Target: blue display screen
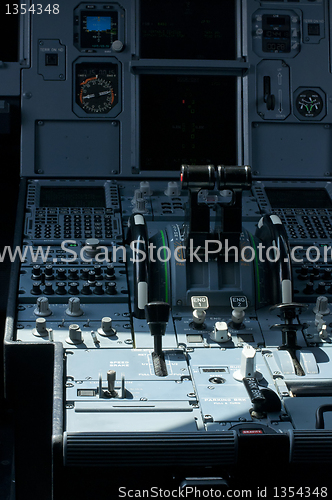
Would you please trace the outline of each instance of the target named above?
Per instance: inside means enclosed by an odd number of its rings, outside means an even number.
[[[87,16],[86,21],[86,29],[89,31],[106,31],[111,29],[111,17]]]

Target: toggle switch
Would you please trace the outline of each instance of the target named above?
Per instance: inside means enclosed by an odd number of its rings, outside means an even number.
[[[202,329],[201,328],[204,323],[206,316],[206,311],[209,307],[208,297],[204,296],[192,296],[191,299],[191,303],[193,310],[193,324],[194,328],[198,329]]]

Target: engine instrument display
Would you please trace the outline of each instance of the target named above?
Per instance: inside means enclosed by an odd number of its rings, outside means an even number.
[[[140,89],[141,153],[140,164],[142,170],[178,170],[182,164],[190,164],[194,165],[223,163],[229,165],[236,164],[236,77],[231,76],[183,75],[140,75]],[[211,103],[213,103],[215,120],[211,120]]]
[[[110,48],[112,44],[118,37],[118,12],[88,11],[82,11],[81,14],[81,48],[87,49],[102,48]]]
[[[219,59],[230,60],[236,58],[236,34],[235,7],[236,3],[232,0],[207,0],[203,2],[196,0],[169,0],[165,2],[158,2],[154,0],[141,0],[140,5],[141,34],[140,41],[140,54],[142,58],[183,59]]]
[[[307,118],[314,118],[318,116],[321,112],[323,108],[323,99],[316,91],[308,89],[309,90],[304,90],[297,96],[296,101],[296,108],[298,112],[301,115]]]
[[[97,63],[93,62],[89,63],[76,64],[76,102],[86,113],[93,114],[107,114],[118,102],[118,65],[111,63]]]

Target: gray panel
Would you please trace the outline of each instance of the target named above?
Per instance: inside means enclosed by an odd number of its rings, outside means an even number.
[[[36,130],[35,173],[43,173],[47,175],[53,175],[70,177],[77,176],[78,170],[80,178],[105,175],[111,175],[119,171],[119,138],[120,134],[118,122],[104,121],[93,122],[89,121],[45,121],[36,123]]]
[[[330,170],[332,159],[332,130],[330,125],[314,124],[300,124],[254,123],[252,130],[252,167],[256,174],[265,178],[292,178],[296,179],[301,178],[315,178],[331,175]]]

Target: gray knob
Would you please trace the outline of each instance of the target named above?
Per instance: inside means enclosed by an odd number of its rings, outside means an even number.
[[[72,344],[78,344],[83,342],[83,338],[81,329],[80,329],[79,325],[75,324],[71,324],[69,327],[69,336],[66,340],[67,343]]]
[[[175,196],[179,196],[180,192],[180,190],[177,182],[173,181],[169,181],[168,184],[167,188],[164,193],[165,193],[165,195],[170,197]]]
[[[46,319],[42,317],[36,319],[36,323],[35,327],[32,331],[33,335],[37,337],[43,337],[48,336],[48,331],[46,327]]]
[[[138,199],[136,203],[136,207],[135,207],[137,211],[141,213],[146,212],[146,200],[143,198],[139,199]]]
[[[123,50],[124,46],[123,42],[119,40],[115,40],[112,44],[111,47],[113,51],[117,52],[121,52]]]
[[[83,315],[83,312],[80,306],[81,305],[80,300],[79,298],[75,297],[71,297],[68,302],[68,307],[66,310],[66,314],[70,316],[75,316],[75,317]]]
[[[324,296],[317,297],[315,308],[314,306],[313,311],[316,314],[327,315],[330,313],[330,309],[328,307],[328,298]]]
[[[150,183],[147,181],[141,181],[140,184],[140,190],[143,194],[145,196],[150,196],[152,195],[152,191],[150,187]]]
[[[98,329],[98,333],[103,336],[111,336],[116,334],[116,330],[112,327],[112,319],[109,317],[103,317],[101,321],[101,328]]]
[[[140,189],[136,189],[134,192],[134,196],[132,200],[132,204],[135,205],[136,205],[136,203],[138,199],[142,199],[143,197],[143,193]]]
[[[39,297],[37,300],[36,307],[34,310],[34,314],[38,316],[48,316],[52,314],[52,312],[49,306],[49,302],[47,298],[45,297]]]
[[[85,242],[85,247],[89,247],[84,249],[84,255],[88,258],[93,258],[99,253],[99,249],[97,247],[99,246],[100,242],[97,238],[87,238]]]

